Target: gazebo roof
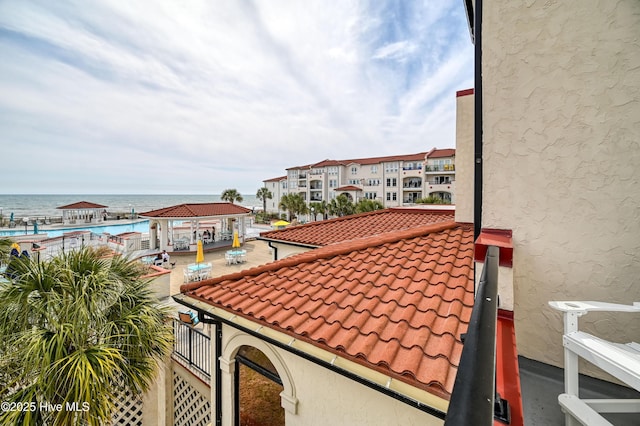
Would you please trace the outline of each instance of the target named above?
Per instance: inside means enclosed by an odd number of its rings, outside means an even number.
[[[107,208],[108,206],[98,204],[90,202],[85,201],[82,201],[74,203],[68,205],[57,207],[57,209],[67,210],[96,209]]]
[[[201,217],[224,216],[242,215],[249,214],[251,210],[241,206],[226,202],[218,203],[206,203],[184,204],[177,205],[154,210],[148,212],[140,213],[138,216],[152,218],[188,218]]]

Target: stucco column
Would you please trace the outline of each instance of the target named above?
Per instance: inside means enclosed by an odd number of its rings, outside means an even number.
[[[221,391],[226,388],[227,392],[222,392],[222,426],[233,426],[235,401],[235,392],[233,391],[235,384],[235,375],[236,363],[235,359],[231,360],[224,357],[220,357]],[[212,385],[212,401],[215,401],[214,387]],[[214,404],[212,404],[214,411],[212,411],[212,418],[215,418],[215,410]]]
[[[160,249],[164,250],[168,250],[169,229],[168,225],[169,221],[165,219],[160,221],[161,228],[160,237]]]

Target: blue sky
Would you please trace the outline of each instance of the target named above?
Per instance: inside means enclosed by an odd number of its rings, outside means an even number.
[[[264,180],[285,174],[285,168],[325,160],[405,154],[455,146],[455,91],[473,87],[473,50],[461,1],[319,1],[163,0],[126,2],[104,1],[39,1],[5,0],[0,2],[0,135],[1,144],[0,193],[165,193],[216,194],[229,187],[253,194]]]

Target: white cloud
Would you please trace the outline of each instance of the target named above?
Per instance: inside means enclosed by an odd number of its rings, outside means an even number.
[[[419,152],[435,146],[450,147],[454,144],[456,90],[472,87],[472,53],[462,6],[401,2],[319,1],[219,2],[200,1],[108,2],[25,2],[11,0],[0,2],[0,53],[11,60],[0,61],[0,133],[3,140],[3,158],[29,158],[28,163],[3,162],[0,177],[5,183],[17,174],[30,176],[0,192],[164,192],[193,192],[216,193],[231,186],[252,194],[264,179],[284,174],[287,167],[333,158],[340,159]]]

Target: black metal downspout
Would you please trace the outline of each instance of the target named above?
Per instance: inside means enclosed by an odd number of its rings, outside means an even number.
[[[474,240],[478,238],[482,228],[483,176],[483,126],[482,113],[483,109],[482,66],[482,0],[476,0],[474,13],[475,17],[474,22],[474,39],[475,65],[474,78],[475,82],[474,95],[474,158],[475,162],[474,167]]]
[[[278,251],[277,247],[273,246],[271,241],[269,241],[268,243],[269,249],[270,247],[273,251],[274,255],[273,261],[278,260]]]
[[[222,426],[222,395],[221,391],[222,385],[222,376],[220,370],[220,359],[222,355],[222,322],[216,319],[206,318],[203,312],[198,311],[198,318],[200,322],[213,325],[215,328],[214,332],[215,336],[215,348],[214,371],[215,401],[215,426]]]

